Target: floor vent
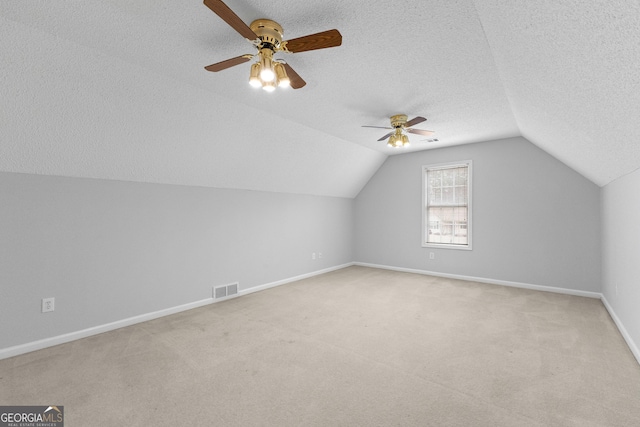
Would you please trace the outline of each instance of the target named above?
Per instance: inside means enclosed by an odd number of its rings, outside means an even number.
[[[214,287],[213,292],[213,299],[219,299],[229,297],[238,294],[239,288],[239,283],[235,282],[230,284]]]

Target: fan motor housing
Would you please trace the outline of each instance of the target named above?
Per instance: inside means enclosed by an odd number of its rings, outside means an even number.
[[[397,115],[391,116],[390,120],[391,122],[392,127],[397,128],[403,127],[406,123],[408,118],[408,116],[403,114],[399,114]]]
[[[283,40],[284,33],[281,25],[274,21],[266,19],[257,19],[250,24],[250,28],[258,37],[263,43],[266,43],[278,48]]]

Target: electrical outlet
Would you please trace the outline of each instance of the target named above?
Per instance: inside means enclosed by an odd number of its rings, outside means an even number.
[[[429,259],[434,260],[435,258],[435,254],[434,252],[430,252],[429,255]]]
[[[54,311],[55,307],[55,298],[51,297],[53,298],[43,298],[42,301],[42,313]]]
[[[320,251],[318,254],[318,258],[321,259],[323,258],[323,255]]]
[[[311,256],[311,259],[314,260],[316,259],[316,254],[314,251]]]

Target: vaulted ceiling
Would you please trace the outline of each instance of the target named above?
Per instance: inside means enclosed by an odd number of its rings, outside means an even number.
[[[406,152],[375,141],[386,132],[361,125],[387,126],[390,114],[428,117],[419,127],[436,131],[437,143],[412,134],[411,151],[522,135],[600,186],[640,167],[640,20],[640,1],[525,0],[398,0],[394,1],[290,0],[228,0],[224,1],[246,24],[260,17],[276,20],[283,26],[286,40],[336,27],[344,36],[340,47],[288,55],[284,58],[308,83],[303,89],[266,92],[248,86],[249,62],[214,74],[203,70],[206,65],[256,50],[199,0],[122,0],[42,1],[0,1],[0,167],[2,171],[349,197],[354,197],[389,155]]]

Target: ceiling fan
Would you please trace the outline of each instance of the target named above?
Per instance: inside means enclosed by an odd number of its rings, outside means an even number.
[[[408,117],[409,116],[402,114],[390,116],[391,127],[371,126],[361,126],[364,127],[386,129],[392,129],[394,130],[377,140],[382,141],[388,138],[390,139],[387,143],[388,146],[398,148],[410,145],[408,136],[405,132],[426,136],[430,136],[434,134],[434,131],[418,129],[412,129],[411,127],[428,119],[418,116],[411,120],[407,121]]]
[[[342,37],[339,31],[334,29],[289,40],[283,40],[284,32],[281,25],[274,21],[267,19],[259,19],[254,21],[248,26],[224,3],[220,0],[204,0],[204,4],[208,7],[241,35],[251,42],[257,50],[257,54],[246,54],[204,67],[207,71],[217,72],[248,61],[257,56],[257,61],[252,64],[249,82],[253,87],[260,87],[270,92],[275,90],[277,86],[290,86],[295,89],[305,86],[306,82],[285,61],[273,58],[276,52],[296,53],[325,48],[340,46],[342,42]]]

